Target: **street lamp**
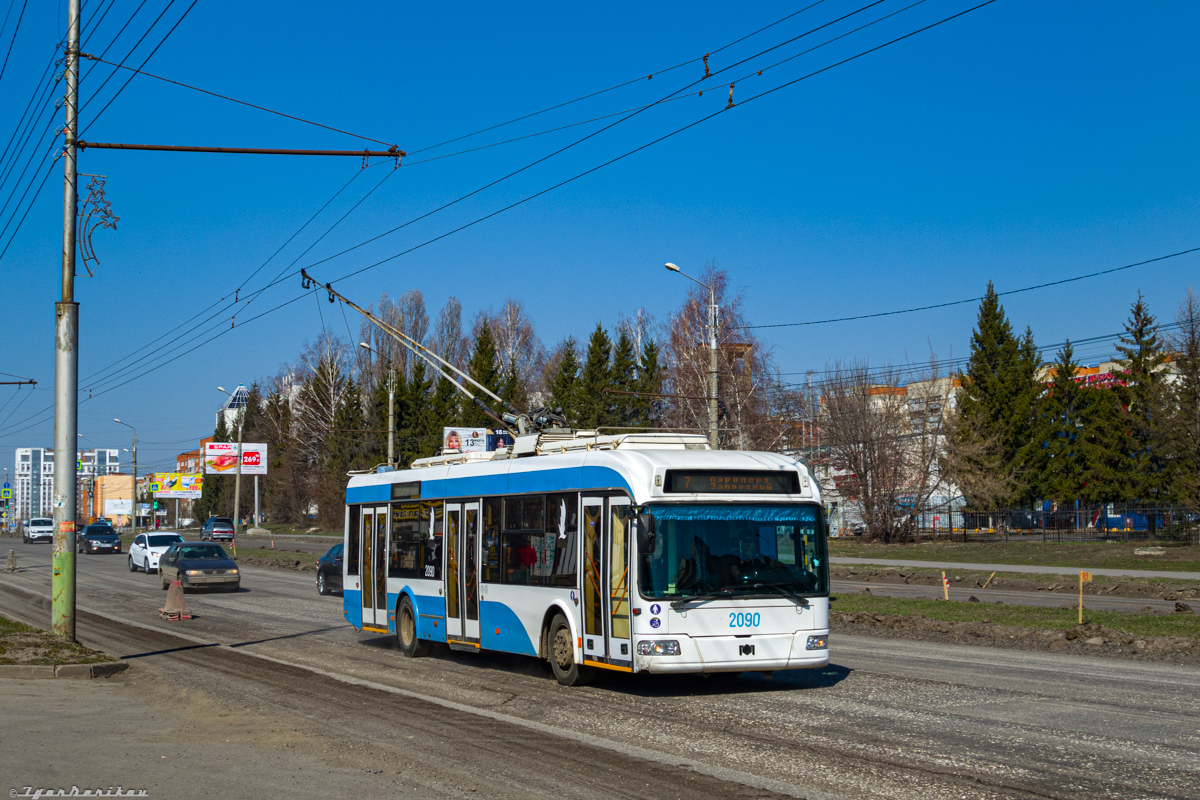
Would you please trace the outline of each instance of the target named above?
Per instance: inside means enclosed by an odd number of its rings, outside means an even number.
[[[389,467],[394,467],[394,442],[395,420],[394,402],[395,386],[395,371],[389,360],[388,395],[388,463]],[[360,342],[358,346],[383,359],[385,357],[376,351],[366,342]]]
[[[709,441],[713,449],[718,449],[719,445],[718,434],[718,394],[717,339],[718,309],[715,299],[715,291],[713,287],[685,273],[674,263],[668,262],[664,265],[668,270],[679,274],[708,289],[710,298],[709,307],[709,395],[708,399],[709,411]]]
[[[244,401],[238,416],[238,437],[236,455],[234,514],[233,524],[234,528],[234,534],[233,550],[236,556],[236,540],[239,533],[240,489],[240,483],[242,464],[242,437],[245,412],[245,406]],[[227,395],[236,402],[236,396],[228,392],[222,387],[218,386],[217,390]],[[256,527],[258,511],[256,506],[255,514],[256,518],[255,523]]]
[[[136,430],[133,426],[118,419],[114,418],[114,422],[130,428],[132,432],[132,447],[131,451],[132,459],[132,482],[131,495],[132,499],[131,514],[131,522],[132,532],[136,538],[137,530],[137,498],[136,491],[137,469],[137,437]]]

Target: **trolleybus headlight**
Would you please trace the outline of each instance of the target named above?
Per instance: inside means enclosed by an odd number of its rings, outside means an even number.
[[[640,655],[657,656],[676,656],[681,655],[681,649],[678,640],[657,640],[653,641],[642,641],[638,643],[637,652]]]
[[[807,637],[806,650],[814,650],[827,649],[828,645],[827,638],[824,636],[811,636]]]

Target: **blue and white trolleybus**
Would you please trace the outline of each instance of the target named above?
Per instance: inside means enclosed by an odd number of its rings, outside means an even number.
[[[545,659],[563,685],[584,684],[598,668],[633,673],[762,672],[827,665],[829,588],[825,525],[818,486],[803,463],[776,453],[711,450],[702,436],[667,434],[604,435],[566,431],[520,435],[511,449],[487,453],[447,453],[414,462],[410,469],[351,475],[347,488],[343,577],[344,616],[359,630],[395,635],[406,656],[422,656],[435,641],[457,650],[510,652]]]

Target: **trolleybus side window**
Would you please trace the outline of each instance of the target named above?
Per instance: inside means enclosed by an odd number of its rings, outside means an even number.
[[[484,541],[484,580],[517,585],[575,587],[576,583],[576,551],[578,535],[578,495],[566,494],[509,497],[503,499],[503,524],[499,529],[499,562],[488,563],[491,553],[488,537]],[[488,508],[493,501],[485,501],[485,538],[493,528],[489,526]]]
[[[435,578],[437,573],[436,568],[431,575],[428,567],[432,558],[428,551],[436,541],[431,534],[431,520],[432,504],[417,502],[393,504],[391,508],[392,522],[392,533],[389,545],[388,576],[400,578]]]
[[[344,558],[347,575],[359,575],[359,558],[360,546],[359,531],[361,511],[359,506],[349,506],[348,529],[348,538]]]
[[[483,583],[501,583],[501,518],[502,500],[498,498],[488,498],[483,500],[482,511],[482,532],[483,536],[481,574]]]

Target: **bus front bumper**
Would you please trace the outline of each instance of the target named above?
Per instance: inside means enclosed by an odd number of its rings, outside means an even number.
[[[828,631],[803,630],[792,634],[764,634],[760,635],[691,637],[683,634],[664,634],[661,638],[641,637],[635,645],[634,672],[671,673],[768,671],[824,667],[829,664]],[[638,653],[646,643],[677,642],[678,655],[654,655]]]

